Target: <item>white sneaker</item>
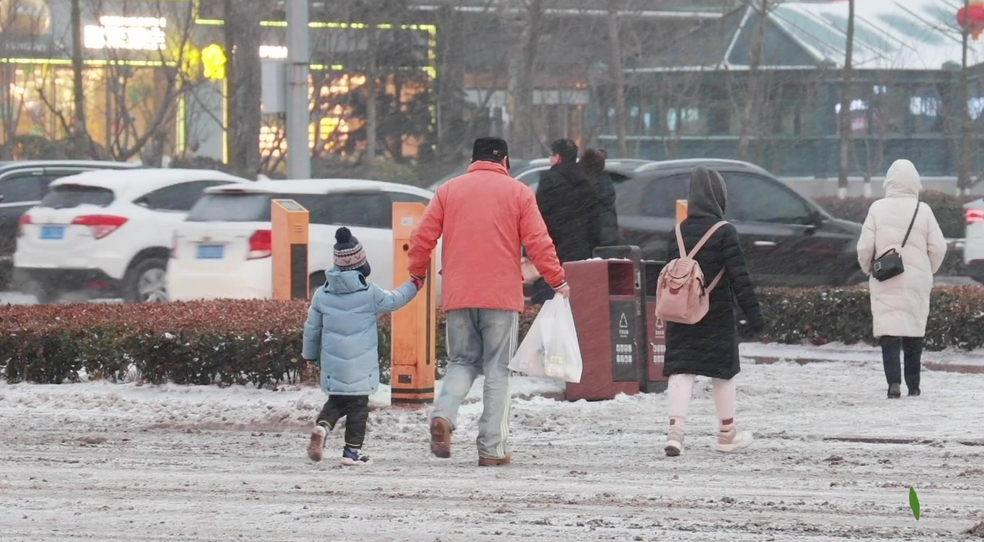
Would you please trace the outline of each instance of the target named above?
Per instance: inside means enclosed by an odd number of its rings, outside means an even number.
[[[735,453],[740,452],[750,447],[754,440],[751,432],[738,432],[733,427],[729,430],[722,430],[719,434],[717,446],[717,450],[722,453]]]
[[[311,431],[309,444],[307,449],[308,457],[313,461],[317,462],[322,460],[325,440],[327,433],[324,427],[317,425]]]
[[[665,452],[668,457],[676,457],[681,455],[683,449],[684,433],[682,427],[675,425],[671,425],[668,432],[667,441],[665,448]]]

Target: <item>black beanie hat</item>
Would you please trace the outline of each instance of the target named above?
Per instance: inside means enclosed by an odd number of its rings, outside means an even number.
[[[364,248],[357,238],[353,236],[350,230],[346,227],[340,227],[335,234],[336,243],[333,248],[334,263],[337,268],[342,271],[347,271],[358,270],[365,276],[369,275],[370,268]]]
[[[551,148],[552,154],[557,155],[561,158],[563,162],[573,162],[577,160],[578,148],[575,142],[569,139],[558,139],[552,143]]]
[[[488,161],[501,162],[508,154],[508,147],[506,141],[500,138],[492,137],[483,137],[475,140],[473,147],[472,161]]]

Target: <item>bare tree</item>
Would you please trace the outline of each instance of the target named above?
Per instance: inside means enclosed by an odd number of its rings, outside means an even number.
[[[852,141],[851,136],[851,90],[853,70],[853,57],[855,10],[855,0],[848,0],[848,15],[845,54],[845,59],[843,68],[839,120],[839,138],[840,154],[838,186],[838,196],[842,199],[847,198],[848,186],[848,179]]]
[[[749,2],[750,10],[742,21],[737,32],[744,32],[750,18],[754,15],[756,23],[751,36],[748,67],[741,82],[736,81],[741,74],[727,70],[725,80],[726,88],[738,120],[738,154],[743,159],[750,159],[752,140],[761,148],[767,131],[771,126],[767,119],[772,111],[767,106],[773,97],[769,95],[773,82],[774,70],[765,70],[761,69],[765,59],[764,43],[765,27],[771,12],[780,4],[781,0],[754,0]]]
[[[626,124],[625,78],[624,74],[619,18],[620,0],[609,0],[608,23],[608,35],[611,51],[610,69],[615,100],[615,119],[618,148],[620,156],[625,157],[628,151],[626,140],[627,135]]]
[[[229,83],[229,116],[226,136],[229,150],[229,165],[234,172],[249,176],[256,174],[260,167],[259,140],[261,124],[261,67],[259,53],[261,42],[261,21],[271,6],[267,0],[225,0],[225,49],[229,58],[226,75]]]
[[[377,87],[379,74],[378,72],[379,36],[375,9],[367,9],[368,19],[367,29],[368,35],[368,46],[366,68],[366,89],[367,93],[366,110],[366,149],[364,162],[367,174],[371,178],[375,178],[375,161],[377,154],[378,128],[379,123],[378,114],[378,92]],[[397,92],[397,99],[399,99],[399,92]]]
[[[83,35],[80,0],[71,0],[72,51],[73,86],[74,100],[74,122],[72,127],[75,134],[83,134],[88,135],[86,127],[85,116],[84,70],[83,45]]]
[[[522,158],[529,157],[534,153],[532,115],[533,111],[534,77],[545,9],[545,0],[520,0],[525,10],[525,23],[518,41],[519,52],[511,69],[509,99],[511,103],[510,139],[515,150],[510,153]]]
[[[959,101],[959,123],[960,135],[957,189],[958,195],[969,195],[971,184],[970,171],[973,158],[973,150],[971,146],[971,135],[972,123],[970,118],[968,88],[968,56],[970,25],[966,24],[961,27],[962,46],[961,65],[959,81],[959,88],[957,93]],[[964,0],[964,12],[968,14],[970,6],[970,0]]]

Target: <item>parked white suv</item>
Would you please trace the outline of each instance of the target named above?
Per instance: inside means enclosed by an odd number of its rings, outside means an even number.
[[[84,292],[93,297],[120,297],[129,302],[167,301],[165,273],[174,227],[179,224],[208,187],[249,182],[242,178],[211,170],[161,169],[140,169],[131,171],[93,171],[59,179],[51,183],[49,192],[40,203],[21,216],[14,256],[15,283],[26,285],[25,292],[34,294],[43,303],[54,300],[66,293]]]
[[[393,288],[393,270],[392,203],[397,202],[418,202],[426,205],[434,194],[426,190],[406,185],[374,181],[341,179],[320,179],[316,180],[266,180],[253,183],[210,188],[176,230],[172,253],[168,266],[168,290],[172,300],[228,299],[267,299],[272,297],[271,230],[271,200],[276,199],[293,199],[309,211],[309,238],[308,265],[309,287],[324,285],[326,271],[333,267],[334,233],[339,226],[349,227],[365,248],[372,272],[369,280],[385,288]]]

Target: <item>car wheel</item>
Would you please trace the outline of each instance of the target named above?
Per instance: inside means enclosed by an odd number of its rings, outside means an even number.
[[[326,280],[326,276],[324,272],[316,272],[310,276],[309,281],[309,298],[313,298],[314,294],[320,287],[324,286]]]
[[[166,286],[166,261],[158,258],[150,258],[141,261],[129,270],[124,281],[124,299],[128,302],[140,303],[168,301]]]

